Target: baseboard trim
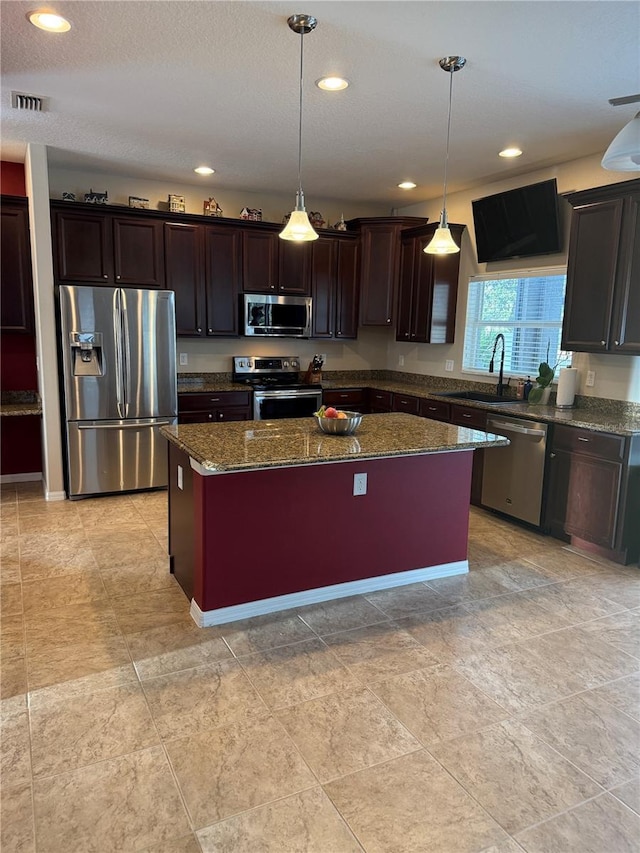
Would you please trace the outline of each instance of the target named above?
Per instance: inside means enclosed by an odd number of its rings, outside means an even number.
[[[42,472],[30,472],[28,473],[4,474],[0,475],[0,484],[5,483],[12,483],[42,481]]]
[[[206,611],[202,611],[193,598],[190,608],[191,617],[199,627],[208,627],[312,604],[391,588],[434,579],[468,573],[469,568],[467,559],[431,567],[390,574],[283,595],[257,601]]]

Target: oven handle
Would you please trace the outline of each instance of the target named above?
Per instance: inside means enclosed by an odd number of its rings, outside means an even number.
[[[546,434],[544,430],[531,429],[522,427],[509,423],[490,419],[487,422],[487,426],[507,432],[511,432],[526,435],[535,436],[539,438],[544,438]]]
[[[264,392],[260,391],[258,392],[254,392],[254,397],[256,400],[271,399],[287,400],[292,399],[301,399],[321,396],[321,392],[316,391],[302,392],[296,392],[288,394],[284,394],[281,392],[270,392],[268,391]]]

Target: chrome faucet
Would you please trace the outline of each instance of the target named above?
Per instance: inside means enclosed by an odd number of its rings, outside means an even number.
[[[505,339],[503,333],[498,333],[495,338],[493,348],[491,359],[489,365],[489,372],[494,373],[494,361],[497,347],[499,342],[502,341],[499,375],[497,386],[497,395],[502,396],[504,387],[503,376],[505,349]]]

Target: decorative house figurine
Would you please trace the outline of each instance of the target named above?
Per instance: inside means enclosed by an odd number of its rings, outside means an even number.
[[[311,224],[314,228],[324,228],[325,222],[320,212],[309,212],[309,220]]]
[[[240,213],[240,217],[242,220],[257,221],[262,221],[262,209],[252,209],[244,207]]]
[[[70,201],[74,202],[76,201],[76,197],[75,193],[71,192],[64,192],[63,190],[62,196],[62,200],[65,201]]]
[[[84,193],[84,200],[86,203],[99,204],[108,204],[108,194],[106,190],[104,193],[98,193],[94,192],[91,187],[89,193]]]
[[[340,231],[346,231],[347,227],[343,214],[341,214],[341,218],[339,222],[338,222],[334,225],[334,229]]]
[[[223,211],[213,196],[203,202],[203,212],[205,216],[212,216],[219,217],[223,216]]]
[[[169,211],[173,213],[183,213],[186,211],[185,204],[185,200],[184,196],[169,194],[168,199],[169,207]]]
[[[149,199],[139,197],[129,196],[129,208],[145,209],[149,209]]]

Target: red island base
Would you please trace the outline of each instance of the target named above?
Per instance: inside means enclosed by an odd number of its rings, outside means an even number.
[[[204,475],[192,470],[187,454],[170,444],[169,543],[172,572],[192,602],[191,614],[202,627],[327,600],[468,572],[467,552],[472,450],[284,468],[267,468],[236,473]],[[353,495],[355,474],[367,474],[367,494]]]

